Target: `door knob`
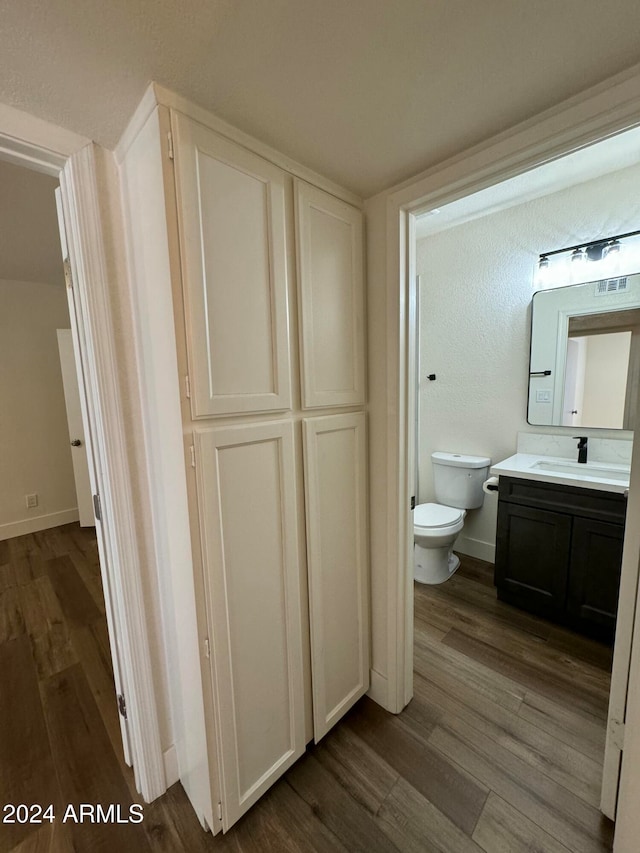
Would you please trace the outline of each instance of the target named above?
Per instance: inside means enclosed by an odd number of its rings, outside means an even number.
[[[76,447],[78,447],[82,445],[82,441],[79,439],[75,439],[71,441],[71,446]]]

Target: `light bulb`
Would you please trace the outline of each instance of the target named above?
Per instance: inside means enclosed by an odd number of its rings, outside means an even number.
[[[541,256],[538,265],[534,278],[534,286],[539,289],[544,289],[549,285],[551,271],[549,258],[545,256]]]
[[[619,273],[622,250],[621,244],[615,239],[606,245],[603,251],[604,276],[608,277],[617,277]]]
[[[572,252],[570,262],[570,278],[572,283],[577,283],[583,281],[585,276],[587,260],[587,256],[584,249],[577,248]]]

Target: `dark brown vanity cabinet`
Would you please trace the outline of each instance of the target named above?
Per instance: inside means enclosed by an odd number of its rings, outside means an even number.
[[[569,626],[582,633],[610,642],[614,637],[623,545],[626,500],[622,494],[500,476],[496,549],[495,582],[500,600]]]

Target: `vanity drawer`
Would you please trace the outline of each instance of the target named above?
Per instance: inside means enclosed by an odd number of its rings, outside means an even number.
[[[570,515],[622,524],[625,520],[627,502],[625,497],[620,494],[585,488],[504,476],[499,477],[499,500],[520,505],[566,513]]]

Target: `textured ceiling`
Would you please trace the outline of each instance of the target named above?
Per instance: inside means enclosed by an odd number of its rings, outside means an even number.
[[[200,104],[233,124],[365,196],[412,175],[640,61],[640,4],[635,0],[491,0],[169,0],[0,0],[0,100],[114,147],[148,82],[153,79]]]
[[[58,183],[56,179],[0,160],[0,280],[24,281],[57,284],[63,284],[64,278],[54,191]]]

